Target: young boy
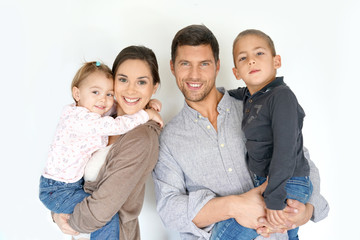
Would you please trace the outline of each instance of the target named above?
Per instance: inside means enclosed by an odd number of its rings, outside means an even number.
[[[242,79],[248,87],[230,91],[230,95],[244,101],[244,113],[242,125],[246,140],[248,167],[254,177],[255,186],[259,186],[268,179],[268,184],[263,195],[266,205],[267,219],[271,224],[278,225],[284,224],[286,218],[282,210],[286,207],[286,199],[295,199],[305,204],[309,199],[312,192],[312,186],[309,176],[309,165],[303,154],[303,143],[302,128],[305,115],[294,94],[283,81],[283,77],[276,77],[277,70],[281,65],[281,57],[276,54],[273,42],[269,36],[258,30],[251,29],[241,32],[235,39],[233,45],[233,51],[234,65],[233,72],[237,80]],[[257,235],[255,230],[245,228],[239,225],[245,232],[233,239],[254,239]],[[290,240],[298,239],[298,228],[287,231]],[[245,231],[253,231],[247,238]]]

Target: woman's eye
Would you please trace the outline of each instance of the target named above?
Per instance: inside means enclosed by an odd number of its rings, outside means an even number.
[[[147,82],[142,80],[138,82],[139,85],[143,85],[147,84]]]
[[[127,79],[123,78],[119,78],[119,81],[122,82],[127,82]]]

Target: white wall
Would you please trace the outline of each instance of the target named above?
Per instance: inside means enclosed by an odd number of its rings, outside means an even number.
[[[304,129],[305,144],[310,150],[311,155],[321,172],[323,193],[330,203],[331,210],[328,218],[316,224],[310,223],[301,228],[302,239],[354,239],[358,234],[356,221],[359,214],[358,200],[360,196],[355,180],[359,167],[359,126],[359,47],[360,37],[358,24],[360,20],[358,13],[360,6],[359,1],[340,1],[318,0],[289,1],[285,0],[265,1],[165,0],[134,0],[130,1],[118,0],[101,1],[87,0],[67,0],[55,1],[37,0],[29,1],[14,0],[8,1],[0,0],[0,31],[1,107],[2,111],[0,129],[2,155],[0,171],[1,186],[0,207],[0,239],[66,239],[51,221],[49,213],[38,200],[38,180],[46,159],[48,146],[52,138],[61,108],[72,101],[69,88],[72,77],[83,61],[101,60],[110,65],[119,51],[127,45],[141,44],[152,48],[157,55],[160,67],[162,85],[156,97],[164,102],[162,116],[167,121],[179,111],[183,104],[183,99],[177,88],[169,67],[171,40],[176,32],[187,25],[203,23],[209,27],[217,37],[220,45],[221,68],[216,85],[234,88],[242,84],[231,75],[232,59],[231,52],[232,42],[238,32],[248,28],[257,28],[269,34],[273,39],[284,64],[279,72],[297,95],[307,114]],[[176,233],[165,230],[156,212],[152,182],[149,178],[144,208],[140,217],[143,240],[179,239]]]

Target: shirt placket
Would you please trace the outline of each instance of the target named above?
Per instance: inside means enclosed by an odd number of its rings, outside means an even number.
[[[238,188],[239,184],[240,184],[238,174],[234,165],[235,164],[232,159],[230,150],[228,148],[226,139],[231,139],[231,136],[227,137],[226,134],[225,128],[227,125],[227,118],[231,117],[230,110],[229,108],[221,109],[219,107],[218,126],[217,138],[218,140],[217,145],[218,145],[221,158],[228,180],[233,186]]]

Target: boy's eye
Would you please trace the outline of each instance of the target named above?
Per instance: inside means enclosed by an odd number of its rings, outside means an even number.
[[[239,62],[246,60],[246,57],[240,57],[239,60]]]
[[[258,52],[257,54],[258,56],[263,55],[265,54],[262,52]]]

